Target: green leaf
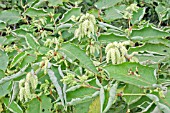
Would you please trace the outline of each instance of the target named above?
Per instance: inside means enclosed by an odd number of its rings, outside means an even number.
[[[80,88],[73,91],[68,91],[67,94],[67,101],[72,101],[70,100],[78,98],[82,99],[89,96],[91,96],[97,91],[95,89],[83,87],[80,87]],[[97,87],[96,82],[95,84],[95,80],[93,80],[88,83],[91,85]]]
[[[129,40],[125,37],[127,36],[116,35],[112,33],[110,34],[105,34],[107,33],[103,34],[105,33],[99,35],[101,36],[98,37],[98,41],[105,43],[111,43],[109,42],[119,41],[117,42],[121,41],[124,41]]]
[[[131,94],[133,95],[130,95],[126,96],[126,95],[122,97],[125,98],[126,103],[129,105],[138,101],[141,97],[140,95],[139,95],[136,96],[132,94],[141,94],[144,93],[142,89],[136,86],[129,84],[127,84],[125,88],[123,93],[126,94]]]
[[[78,104],[74,106],[74,113],[88,113],[89,107],[92,102],[92,98],[91,100]],[[96,113],[97,113],[97,112],[96,111]]]
[[[0,101],[0,112],[4,111],[3,110],[2,103]]]
[[[97,7],[99,9],[106,9],[113,6],[122,1],[123,0],[99,0],[94,4],[96,8]]]
[[[147,94],[146,96],[150,98],[158,107],[162,112],[163,110],[163,113],[169,113],[170,112],[170,108],[167,106],[166,105],[166,104],[170,104],[169,103],[165,103],[165,106],[164,104],[160,103],[160,99],[162,98],[159,99],[157,95],[151,94]]]
[[[138,107],[138,106],[143,104],[145,102],[150,102],[151,104],[151,100],[146,96],[142,96],[139,100],[134,103],[133,103],[129,105],[129,109],[134,109]]]
[[[16,103],[18,102],[13,101],[9,106],[9,98],[4,98],[3,101],[5,105],[7,108],[8,109],[12,112],[15,113],[23,113],[23,111],[21,107]]]
[[[35,98],[28,103],[28,107],[26,111],[26,113],[35,113],[33,112],[40,113],[51,113],[52,103],[51,104],[51,99],[48,97],[44,95],[43,94],[40,98],[40,100],[39,100],[36,98]]]
[[[3,10],[5,11],[1,11],[0,14],[0,20],[5,22],[9,24],[14,24],[18,23],[19,20],[21,20],[19,12],[15,10]]]
[[[27,33],[25,37],[26,42],[29,48],[36,49],[37,48],[39,44],[33,35],[29,33]]]
[[[133,37],[137,37],[148,38],[146,37],[151,38],[159,38],[167,36],[170,36],[170,33],[162,31],[158,29],[154,28],[150,26],[149,27],[145,27],[141,29],[137,30],[132,30],[132,32],[130,36],[132,39],[133,40],[132,36]]]
[[[111,78],[112,78],[116,80],[131,84],[136,86],[140,87],[144,86],[143,87],[147,86],[145,87],[151,87],[153,83],[154,85],[156,82],[156,80],[154,76],[154,69],[150,67],[144,66],[141,65],[137,63],[127,62],[122,64],[116,65],[109,65],[103,68],[109,73],[110,77]],[[129,71],[136,72],[134,71],[138,70],[138,75],[139,75],[141,76],[132,75],[128,75]]]
[[[95,89],[87,88],[82,87],[78,89],[77,89],[74,91],[67,92],[67,101],[71,101],[73,99],[79,98],[83,98],[88,96],[92,96],[92,94],[93,94],[97,91]]]
[[[111,107],[115,100],[116,93],[117,87],[118,84],[116,83],[114,84],[113,84],[108,92],[109,97],[108,98],[106,102],[106,107],[104,107],[103,113],[106,113]]]
[[[100,88],[101,86],[100,91],[100,96],[99,94],[100,98],[100,104],[101,108],[100,106],[100,112],[104,112],[103,111],[107,105],[109,96],[109,94],[108,90],[104,89],[104,88],[100,83]]]
[[[142,54],[140,55],[134,56],[138,58],[139,62],[154,62],[157,63],[161,61],[161,60],[165,58],[165,56],[161,56],[151,55],[146,54]],[[146,64],[147,64],[148,63],[146,63]]]
[[[94,101],[90,104],[88,113],[100,113],[100,100],[99,96],[94,99],[96,100],[92,100]]]
[[[165,105],[161,103],[158,102],[157,105],[160,110],[164,113],[170,113],[170,108],[169,108]]]
[[[51,49],[49,48],[44,46],[40,46],[38,49],[38,50],[41,54],[45,54]]]
[[[0,30],[5,29],[6,25],[5,22],[0,20]]]
[[[15,82],[14,80],[12,87],[11,91],[12,89],[12,94],[10,98],[10,100],[8,104],[9,105],[17,98],[19,91],[19,82]]]
[[[14,67],[15,65],[21,62],[26,55],[26,53],[25,52],[21,52],[17,54],[13,59],[10,65],[10,68]]]
[[[102,19],[103,17],[104,21],[109,22],[113,21],[117,19],[119,19],[123,17],[123,14],[120,12],[125,9],[125,5],[120,5],[122,6],[117,6],[109,8],[105,10],[105,15],[102,15]]]
[[[168,9],[161,4],[158,4],[158,6],[156,6],[155,10],[158,16],[159,20],[160,21],[164,21],[168,19],[169,19],[167,15],[167,14]],[[166,17],[167,16],[167,19]]]
[[[52,66],[51,65],[51,69],[54,73],[57,78],[59,84],[63,89],[63,82],[61,80],[62,78],[59,72],[59,71],[58,67]]]
[[[88,13],[94,15],[96,19],[97,17],[98,19],[98,9],[94,8],[93,8],[89,10],[88,9]]]
[[[145,41],[144,39],[145,42],[155,44],[163,44],[169,47],[170,47],[170,40],[161,38],[148,38],[147,40],[147,37]]]
[[[70,2],[74,3],[77,2],[78,4],[82,2],[84,0],[63,0],[63,2]],[[85,1],[88,3],[90,1]]]
[[[170,108],[170,87],[168,87],[167,92],[165,95],[165,98],[160,98],[160,102],[165,104],[166,105]]]
[[[55,74],[52,70],[48,69],[48,74],[50,78],[50,79],[54,85],[56,89],[58,94],[63,106],[64,106],[64,99],[62,89],[58,82],[57,78]]]
[[[63,14],[62,18],[60,20],[61,23],[64,23],[70,20],[71,16],[75,15],[73,16],[79,16],[81,12],[81,8],[73,8],[67,11],[67,12]]]
[[[28,65],[25,66],[21,69],[19,69],[21,70],[16,73],[12,75],[4,77],[1,79],[0,80],[0,85],[14,79],[19,77],[23,75],[25,70],[27,69]]]
[[[26,54],[26,55],[23,59],[20,66],[21,68],[30,63],[34,62],[37,58],[38,57],[34,54],[33,54],[29,53],[31,54]]]
[[[127,109],[126,111],[126,105],[122,104],[121,105],[114,107],[113,107],[110,109],[109,110],[107,113],[126,113]]]
[[[11,82],[5,82],[7,83],[0,84],[0,99],[10,92],[8,88]]]
[[[47,4],[50,6],[55,6],[55,7],[63,4],[62,0],[48,0],[49,3]]]
[[[133,15],[131,21],[132,24],[135,24],[141,21],[141,20],[144,16],[146,8],[139,8],[137,12],[133,12]]]
[[[0,37],[0,45],[3,45],[6,39],[5,37],[1,36]]]
[[[23,25],[23,26],[20,26],[20,29],[17,29],[12,32],[15,32],[18,37],[21,37],[24,38],[28,31],[28,28],[30,28],[30,26],[26,25],[25,26]],[[27,27],[28,27],[28,28]]]
[[[0,70],[0,79],[4,77],[5,76],[5,72],[2,70]]]
[[[146,44],[142,46],[132,47],[128,50],[129,53],[136,52],[142,52],[147,51],[149,53],[155,53],[165,55],[169,55],[170,53],[170,48],[162,44],[154,44],[146,43]]]
[[[31,7],[32,8],[28,8],[25,13],[25,15],[27,15],[31,17],[36,17],[43,16],[47,16],[48,15],[47,11],[46,11],[43,9],[39,9]]]
[[[95,66],[94,65],[90,59],[83,50],[82,50],[77,46],[70,43],[64,43],[61,48],[61,51],[65,54],[67,54],[65,55],[74,61],[76,59],[78,59],[83,67],[86,68],[91,71],[95,73],[98,73]]]
[[[5,38],[3,45],[9,45],[13,42],[17,41],[17,40],[14,36],[10,34],[11,35],[9,35],[3,38]]]
[[[9,58],[7,54],[8,53],[3,52],[5,51],[0,50],[0,69],[4,71],[6,70],[7,66],[8,66]]]

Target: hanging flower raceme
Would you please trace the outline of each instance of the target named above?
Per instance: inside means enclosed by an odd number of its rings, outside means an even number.
[[[44,72],[45,76],[47,74],[47,70],[50,64],[49,61],[50,60],[46,57],[42,57],[43,61],[40,62],[40,67]]]
[[[131,19],[133,15],[133,12],[137,12],[139,8],[137,5],[138,4],[130,4],[132,5],[128,6],[124,12],[123,18],[127,19]]]
[[[93,54],[94,54],[96,51],[98,55],[99,53],[100,48],[99,44],[98,44],[93,41],[88,45],[87,44],[86,50],[86,54],[90,54],[88,53]]]
[[[106,60],[108,64],[111,59],[112,63],[113,64],[119,64],[125,62],[126,62],[125,54],[126,55],[127,54],[127,50],[123,44],[122,43],[114,42],[113,43],[109,43],[106,47],[105,50],[106,56]]]
[[[55,49],[53,50],[57,51],[60,45],[59,39],[55,38],[51,38],[53,39],[46,39],[45,43],[44,41],[44,46],[49,47],[49,48],[53,47],[54,43],[55,45]]]
[[[138,53],[135,52],[130,55],[128,55],[127,50],[125,46],[126,45],[131,45],[131,42],[127,41],[123,42],[116,42],[110,43],[106,46],[105,50],[106,56],[106,60],[108,64],[111,59],[113,65],[114,64],[120,64],[127,61],[126,60],[126,59],[130,61],[131,62],[138,62],[138,60],[134,55]]]
[[[96,21],[94,16],[88,13],[86,15],[82,15],[79,20],[79,24],[80,22],[78,29],[75,30],[75,37],[78,38],[79,42],[80,40],[80,39],[86,36],[89,37],[91,37],[91,34],[94,35],[97,29],[96,25]]]
[[[25,78],[20,80],[19,83],[19,97],[20,101],[24,101],[24,99],[27,103],[28,99],[32,99],[35,98],[35,95],[33,91],[35,90],[38,84],[38,80],[37,76],[33,74],[30,72],[26,75],[26,80]]]

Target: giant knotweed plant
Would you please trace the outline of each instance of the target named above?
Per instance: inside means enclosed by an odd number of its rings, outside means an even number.
[[[0,113],[91,113],[170,113],[170,31],[170,12],[170,4],[168,0],[157,0],[151,1],[145,0],[143,1],[137,0],[58,0],[1,0],[0,3]]]

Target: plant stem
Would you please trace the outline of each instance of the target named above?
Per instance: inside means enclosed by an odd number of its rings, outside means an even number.
[[[100,64],[102,61],[102,46],[100,46]]]

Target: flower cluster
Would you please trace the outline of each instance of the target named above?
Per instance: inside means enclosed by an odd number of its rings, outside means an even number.
[[[68,85],[72,86],[74,85],[78,83],[77,82],[75,79],[75,75],[74,75],[70,73],[68,73],[66,77],[65,75],[61,81],[66,84],[70,84]]]
[[[88,78],[88,76],[84,75],[80,76],[76,76],[80,79],[79,80],[80,83],[84,83]]]
[[[123,18],[127,19],[131,19],[133,14],[131,13],[134,12],[138,12],[136,11],[140,8],[136,5],[138,4],[132,4],[126,8],[126,12],[125,10],[124,13]]]
[[[24,99],[27,103],[28,99],[30,99],[35,98],[35,94],[33,92],[36,88],[38,84],[38,80],[37,76],[33,74],[30,72],[26,75],[26,80],[25,78],[20,80],[19,83],[19,97],[20,101],[24,101]]]
[[[61,81],[66,84],[69,84],[69,86],[73,86],[78,84],[83,85],[89,77],[90,76],[88,76],[85,74],[81,76],[75,76],[75,75],[71,73],[67,73],[67,76],[64,76],[62,80]],[[76,77],[77,77],[77,78],[76,79]]]
[[[130,45],[131,42],[130,42],[124,41],[126,42],[116,42],[110,43],[106,46],[105,50],[106,56],[106,60],[108,64],[111,59],[113,65],[114,64],[120,64],[127,61],[125,60],[127,59],[131,62],[138,62],[138,59],[135,57],[133,56],[137,53],[133,53],[130,55],[128,55],[127,50],[125,46],[126,45]]]
[[[52,84],[47,80],[45,80],[45,83],[41,84],[40,88],[44,93],[46,95],[50,95],[51,91],[54,92],[55,90],[55,88],[53,84]]]
[[[45,46],[50,48],[54,45],[52,44],[55,44],[55,50],[59,50],[58,49],[60,45],[59,39],[55,38],[51,38],[53,39],[47,39],[44,43]]]
[[[110,43],[106,46],[105,50],[106,56],[106,60],[108,64],[111,58],[112,64],[119,64],[125,62],[126,62],[125,54],[126,55],[127,54],[127,50],[125,46],[124,47],[123,43],[113,42],[114,43]]]
[[[12,46],[8,46],[8,45],[2,49],[6,50],[4,51],[8,53],[15,51],[13,50],[19,50],[17,46],[15,44]]]
[[[92,37],[91,36],[92,33],[94,35],[96,30],[97,30],[95,17],[92,15],[88,13],[86,15],[82,15],[79,20],[79,24],[80,22],[78,29],[75,30],[75,37],[78,38],[79,42],[80,40],[80,39],[86,36],[88,37]]]
[[[98,55],[99,53],[100,48],[99,44],[98,44],[93,41],[88,45],[87,44],[86,50],[86,54],[90,54],[88,53],[93,54],[95,54],[96,51]],[[88,50],[89,50],[89,51],[88,52]]]

